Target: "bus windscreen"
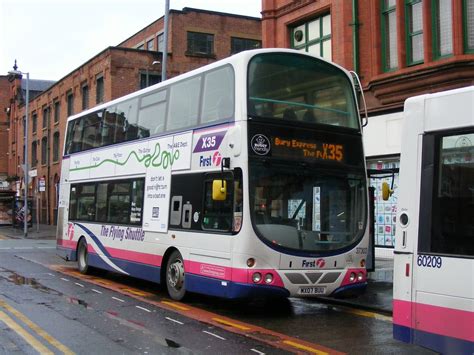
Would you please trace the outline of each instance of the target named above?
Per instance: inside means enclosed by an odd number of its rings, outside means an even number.
[[[248,116],[253,117],[291,121],[305,122],[309,124],[319,124],[359,129],[358,117],[351,82],[342,70],[324,61],[305,55],[298,56],[286,53],[265,53],[256,56],[251,60],[248,70]]]

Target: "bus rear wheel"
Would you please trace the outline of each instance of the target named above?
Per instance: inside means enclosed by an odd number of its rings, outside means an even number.
[[[83,274],[88,274],[89,272],[88,255],[87,243],[85,240],[85,238],[81,238],[79,242],[77,253],[78,270]]]
[[[183,299],[186,293],[185,286],[185,275],[183,258],[179,252],[176,250],[171,253],[171,254],[168,260],[166,268],[166,285],[169,296],[174,300],[178,301]]]

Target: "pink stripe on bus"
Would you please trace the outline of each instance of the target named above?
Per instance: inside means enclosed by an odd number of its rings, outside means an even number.
[[[128,261],[136,262],[156,266],[161,266],[162,260],[162,256],[160,255],[151,254],[133,251],[126,250],[107,247],[106,249],[112,257],[122,259]]]
[[[393,315],[393,320],[395,324],[406,326],[412,328],[412,323],[416,325],[415,329],[427,332],[451,337],[470,341],[474,341],[474,312],[461,310],[418,303],[413,303],[406,301],[394,300]],[[414,322],[412,322],[410,317],[412,306],[413,308],[413,317]]]
[[[185,261],[185,268],[186,272],[203,276],[240,283],[255,284],[252,279],[252,275],[256,272],[260,272],[262,280],[257,284],[272,285],[270,286],[284,287],[283,281],[275,270],[271,269],[245,269],[235,268],[191,261]],[[264,278],[267,273],[273,274],[273,282],[269,284],[264,283]]]

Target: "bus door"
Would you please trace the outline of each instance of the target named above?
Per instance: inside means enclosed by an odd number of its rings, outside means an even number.
[[[417,250],[413,266],[414,276],[413,282],[414,298],[413,320],[416,331],[414,337],[415,343],[427,346],[432,345],[427,333],[439,334],[448,338],[467,339],[474,341],[472,330],[472,310],[474,306],[474,279],[473,275],[474,261],[474,128],[431,133],[426,133],[423,137],[422,150],[419,223]],[[457,346],[447,341],[444,348],[453,351]]]

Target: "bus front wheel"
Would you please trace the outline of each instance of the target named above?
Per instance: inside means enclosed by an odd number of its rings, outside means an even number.
[[[173,251],[168,260],[166,268],[166,285],[169,296],[174,300],[182,300],[186,293],[185,286],[185,279],[184,264],[183,259],[180,253],[177,250]]]
[[[88,254],[87,243],[85,240],[85,238],[81,238],[79,242],[77,254],[78,270],[83,274],[87,274],[89,271],[88,258]]]

